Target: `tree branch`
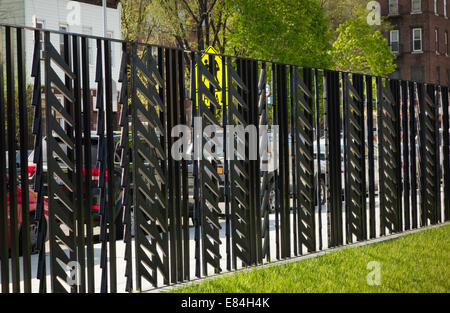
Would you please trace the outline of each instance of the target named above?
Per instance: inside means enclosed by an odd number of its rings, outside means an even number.
[[[189,13],[197,24],[201,23],[200,22],[190,7],[190,6],[187,2],[186,0],[182,0],[182,1],[184,4]]]

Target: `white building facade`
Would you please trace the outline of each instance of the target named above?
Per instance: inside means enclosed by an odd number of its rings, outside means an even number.
[[[104,27],[104,9],[102,6],[102,0],[86,0],[80,1],[58,0],[0,0],[0,17],[1,23],[23,26],[28,26],[32,27],[98,36],[104,37],[106,29],[106,37],[121,39],[121,10],[119,0],[108,0],[106,11],[106,27]],[[121,50],[120,42],[111,44],[111,56],[113,87],[113,110],[117,112],[118,108],[117,104],[118,96],[118,80],[120,68]],[[95,91],[97,87],[95,80],[96,60],[97,52],[95,38],[89,41],[89,52],[90,84],[92,103],[95,103]],[[34,37],[33,32],[26,30],[25,45],[25,52],[27,75],[29,80],[33,60]],[[51,41],[59,52],[63,48],[63,35],[51,34]],[[62,72],[57,71],[57,74],[63,76]],[[95,125],[95,119],[91,121]]]

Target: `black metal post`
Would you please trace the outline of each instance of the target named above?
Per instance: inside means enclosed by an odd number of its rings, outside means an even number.
[[[298,246],[297,223],[297,193],[296,178],[296,174],[299,175],[299,173],[296,173],[296,140],[297,140],[295,131],[296,125],[294,117],[295,107],[293,106],[297,105],[295,102],[296,98],[295,95],[296,81],[296,77],[298,68],[290,65],[289,70],[289,87],[290,109],[290,126],[291,144],[290,149],[291,175],[289,175],[289,184],[293,183],[292,184],[293,217],[293,235],[294,255],[297,256],[299,248]],[[301,246],[300,251],[301,253]]]
[[[444,221],[450,220],[450,166],[449,153],[450,155],[449,146],[450,145],[449,138],[449,101],[449,87],[441,87],[442,101],[442,109],[443,113],[442,118],[443,126],[442,124],[443,134],[443,140],[442,144],[443,148],[443,177],[444,187],[443,191],[444,195]]]
[[[17,40],[18,92],[19,116],[20,150],[20,181],[22,209],[22,219],[20,235],[20,242],[22,250],[23,270],[24,292],[29,294],[31,291],[31,282],[30,235],[29,231],[30,223],[28,175],[28,156],[27,152],[28,148],[28,112],[26,92],[26,80],[25,59],[24,30],[21,28],[17,28]]]
[[[2,293],[9,293],[9,260],[8,237],[8,219],[9,211],[7,205],[7,187],[6,180],[7,175],[6,166],[6,144],[5,140],[6,134],[5,104],[4,89],[3,50],[3,27],[0,28],[0,107],[0,177],[3,179],[0,179],[0,253],[1,271]]]
[[[366,104],[367,126],[368,157],[368,185],[369,191],[368,195],[369,199],[369,209],[370,239],[376,238],[376,227],[375,204],[375,174],[374,167],[375,169],[374,158],[375,151],[374,146],[374,136],[373,131],[374,127],[373,118],[374,107],[373,102],[373,80],[372,76],[366,76]]]
[[[279,170],[280,166],[278,166],[274,174],[275,203],[275,230],[276,252],[276,258],[280,261],[280,236],[279,213],[280,203],[279,180]],[[274,62],[272,65],[272,85],[273,97],[272,114],[273,120],[272,125],[280,125],[279,121],[278,106],[279,106],[278,101],[279,96],[277,90],[279,82],[277,74],[278,70],[278,66]],[[278,164],[281,164],[280,155],[279,144],[277,148],[278,150]],[[280,138],[278,138],[276,142],[280,143]]]
[[[411,164],[410,173],[411,203],[411,217],[412,221],[411,225],[413,229],[417,228],[418,207],[417,206],[417,173],[416,166],[417,162],[416,157],[417,146],[416,137],[417,132],[416,125],[416,112],[417,102],[416,91],[414,82],[410,82],[409,87],[409,119],[410,137],[409,135],[410,156]]]
[[[8,149],[8,168],[7,173],[8,177],[9,207],[9,213],[10,217],[9,222],[10,233],[11,265],[13,289],[12,289],[14,293],[20,292],[20,275],[19,252],[18,216],[17,205],[17,179],[16,156],[16,151],[18,147],[16,141],[16,135],[15,84],[15,80],[14,67],[15,63],[14,58],[14,45],[13,30],[10,26],[5,28],[6,36],[6,72],[7,94],[7,127]]]
[[[403,156],[403,196],[404,218],[404,224],[405,230],[410,230],[410,214],[411,210],[410,203],[410,184],[409,169],[410,171],[409,153],[410,149],[416,147],[410,147],[408,143],[409,139],[408,122],[408,82],[402,80],[401,85],[401,108],[402,130],[403,152],[402,150]]]
[[[94,277],[94,251],[93,228],[94,226],[92,212],[92,158],[90,141],[91,143],[91,120],[90,116],[92,107],[90,95],[91,96],[89,70],[89,39],[85,37],[81,37],[81,54],[82,60],[81,64],[82,70],[83,105],[82,122],[83,127],[84,159],[84,211],[84,225],[86,225],[86,230],[87,282],[87,291],[91,293],[95,292]]]
[[[380,236],[385,236],[385,204],[384,198],[385,194],[384,181],[384,155],[383,151],[384,147],[383,120],[384,116],[383,107],[383,94],[382,96],[383,80],[380,78],[376,78],[377,112],[377,131],[378,147],[379,181],[379,188],[378,195],[379,193],[380,231]]]
[[[322,181],[321,179],[322,175],[321,162],[320,133],[320,104],[319,81],[319,73],[318,69],[314,69],[314,87],[315,103],[315,115],[316,147],[316,154],[315,154],[317,165],[316,187],[317,193],[318,221],[318,230],[319,236],[318,238],[319,242],[318,247],[319,251],[322,250],[323,245],[322,240]],[[326,197],[325,192],[325,187],[324,185],[323,197]]]
[[[341,132],[341,125],[339,87],[339,73],[337,72],[327,70],[325,73],[326,74],[327,92],[327,105],[328,145],[329,149],[328,160],[329,187],[330,193],[331,235],[329,247],[335,247],[343,244],[342,221],[342,204],[341,159],[341,144],[340,140]]]
[[[85,212],[83,200],[84,197],[82,179],[84,170],[82,160],[83,156],[83,137],[82,128],[81,97],[81,78],[80,55],[80,44],[78,36],[72,36],[73,62],[73,70],[75,75],[73,92],[75,100],[73,104],[74,108],[75,134],[75,201],[77,221],[77,228],[76,232],[77,242],[77,259],[80,265],[78,290],[81,294],[86,292],[86,272],[85,249],[85,221],[84,214]],[[84,144],[84,149],[91,143],[85,141]]]

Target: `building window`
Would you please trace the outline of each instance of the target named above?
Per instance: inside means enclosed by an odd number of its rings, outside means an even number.
[[[424,80],[424,75],[425,71],[424,70],[424,66],[412,66],[411,69],[411,79],[412,81],[423,82]]]
[[[412,30],[413,44],[413,52],[422,52],[422,28],[415,28]]]
[[[439,31],[436,27],[435,32],[435,51],[438,55],[439,53]]]
[[[60,53],[63,58],[64,58],[64,34],[60,34],[59,43],[60,41]],[[68,28],[67,24],[60,24],[59,29],[62,32],[68,32]]]
[[[94,48],[95,40],[91,39],[89,39],[88,42],[88,47],[89,61],[89,65],[93,66],[95,63]],[[92,28],[90,27],[83,27],[83,33],[86,35],[92,35]]]
[[[40,58],[43,59],[44,59],[44,33],[41,32],[39,38],[40,44],[39,42]],[[44,29],[44,20],[38,19],[34,16],[33,17],[33,26],[36,28],[40,29]]]
[[[111,41],[111,46],[110,44],[111,48],[110,54],[111,60],[111,67],[114,67],[114,42]],[[106,34],[106,38],[113,38],[113,32],[111,31],[107,31]]]
[[[43,29],[44,27],[44,21],[42,20],[36,19],[35,26],[36,28]]]
[[[398,0],[389,0],[389,15],[398,15]]]
[[[411,0],[411,12],[414,13],[421,13],[421,0]]]
[[[94,112],[97,112],[98,111],[97,106],[97,96],[92,96],[92,107]]]
[[[394,30],[390,31],[390,42],[391,52],[395,54],[398,54],[399,52],[399,30]]]
[[[434,12],[437,16],[438,12],[438,7],[437,0],[434,0]]]
[[[444,39],[445,45],[445,53],[448,57],[449,50],[448,41],[448,31],[445,31]]]
[[[447,17],[447,0],[443,0],[443,6],[444,16]]]
[[[32,26],[36,28],[43,29],[44,27],[44,20],[37,18],[34,14],[32,17]]]
[[[396,79],[400,80],[401,78],[401,74],[400,70],[397,70],[395,71],[388,76],[392,79]]]

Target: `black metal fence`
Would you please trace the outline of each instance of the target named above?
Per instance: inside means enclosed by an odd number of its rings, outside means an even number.
[[[449,87],[219,55],[202,54],[170,48],[76,34],[2,25],[0,29],[0,232],[1,292],[116,292],[146,290],[240,268],[280,260],[446,221],[450,219],[449,134]],[[279,136],[251,145],[246,136],[245,159],[231,159],[226,148],[227,136],[234,147],[240,139],[224,130],[220,138],[222,158],[193,160],[171,158],[171,152],[178,138],[170,136],[172,128],[178,124],[192,127],[279,125]],[[262,169],[268,163],[260,158],[249,160],[250,150],[264,148],[271,140],[276,143],[279,162],[270,170]],[[202,135],[193,139],[193,149],[209,144],[211,140]],[[192,156],[194,152],[183,146],[181,153]],[[120,51],[120,64],[114,64],[116,55],[113,51]],[[34,119],[28,120],[29,110],[34,110]],[[32,95],[27,97],[27,86],[32,86]],[[35,143],[29,142],[30,131]]]

